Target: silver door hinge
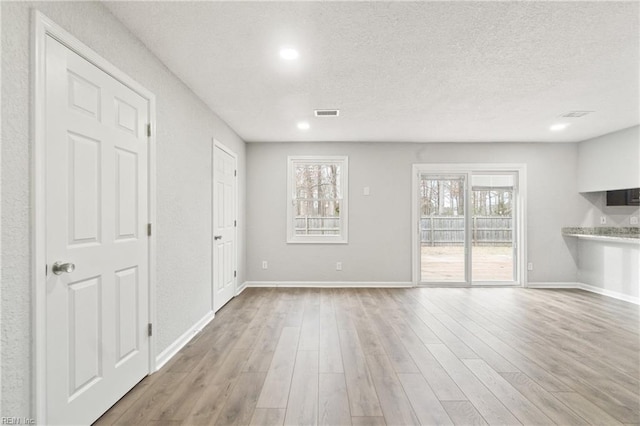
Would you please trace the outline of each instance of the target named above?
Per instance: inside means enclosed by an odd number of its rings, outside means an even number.
[[[150,236],[152,235],[152,225],[153,224],[149,223],[147,225],[147,235]]]
[[[237,170],[234,170],[234,176],[237,176]]]
[[[238,221],[234,220],[234,227],[237,227],[237,222]]]
[[[151,124],[149,124],[151,123],[147,124],[147,136],[150,137],[151,137]]]
[[[237,277],[237,271],[234,270],[234,277]]]
[[[45,276],[48,276],[48,264],[45,264]]]
[[[153,334],[153,330],[152,325],[150,322],[148,325],[148,335],[150,338]]]

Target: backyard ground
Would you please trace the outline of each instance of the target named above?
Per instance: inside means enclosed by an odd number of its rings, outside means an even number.
[[[432,247],[423,245],[421,249],[421,282],[464,282],[464,246],[442,246]],[[472,278],[474,282],[487,281],[513,281],[513,250],[511,246],[473,246],[472,251]]]

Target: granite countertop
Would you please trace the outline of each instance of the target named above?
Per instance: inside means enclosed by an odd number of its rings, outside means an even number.
[[[640,227],[566,227],[562,229],[562,235],[565,236],[587,239],[605,241],[610,241],[627,242],[640,243]]]

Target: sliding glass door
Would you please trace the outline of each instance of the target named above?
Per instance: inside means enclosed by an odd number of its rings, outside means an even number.
[[[472,174],[471,211],[471,275],[473,282],[502,283],[515,282],[515,275],[516,249],[514,228],[515,224],[514,215],[514,183],[515,177],[512,173],[498,174],[494,173],[488,174]]]
[[[514,284],[518,282],[517,241],[518,172],[511,170],[439,170],[443,166],[435,167],[433,171],[417,171],[417,213],[418,229],[417,280],[421,284],[494,285]]]
[[[439,175],[425,174],[420,177],[420,202],[421,282],[438,282],[461,283],[466,281],[465,255],[466,251],[465,195],[466,185],[466,175]]]

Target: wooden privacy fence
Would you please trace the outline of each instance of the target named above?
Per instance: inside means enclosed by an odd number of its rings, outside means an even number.
[[[423,216],[420,220],[420,235],[422,245],[435,246],[458,245],[464,244],[464,234],[465,220],[464,216]],[[513,229],[513,222],[511,217],[489,216],[474,216],[472,219],[472,243],[475,245],[484,245],[488,246],[499,245],[504,245],[512,243]]]
[[[319,217],[297,216],[295,219],[295,235],[335,235],[339,234],[340,228],[340,217]]]

